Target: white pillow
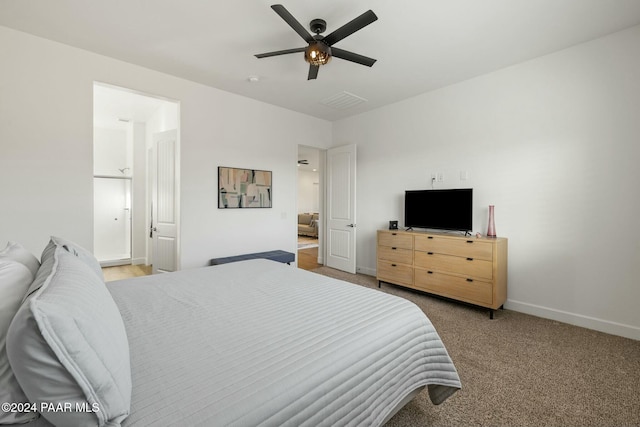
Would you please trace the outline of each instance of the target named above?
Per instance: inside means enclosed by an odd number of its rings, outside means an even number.
[[[0,403],[24,403],[28,401],[13,373],[8,360],[5,346],[7,333],[13,318],[20,307],[23,298],[33,279],[33,275],[27,267],[21,263],[13,260],[0,258]],[[29,412],[14,412],[0,411],[0,424],[25,423],[37,418],[37,413]]]
[[[37,271],[40,266],[40,262],[38,260],[34,255],[19,244],[15,242],[9,241],[5,249],[0,252],[0,259],[11,259],[21,263],[27,267],[30,271],[33,277],[35,277]]]
[[[7,338],[7,354],[14,373],[26,396],[39,407],[43,404],[70,405],[70,411],[43,411],[42,416],[55,425],[74,426],[117,426],[129,415],[131,396],[131,377],[129,347],[124,325],[118,309],[105,285],[88,265],[61,246],[56,246],[53,255],[52,267],[42,286],[27,298],[12,321]]]

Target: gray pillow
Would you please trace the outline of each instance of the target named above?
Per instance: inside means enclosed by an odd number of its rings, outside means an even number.
[[[100,279],[100,280],[104,281],[104,277],[101,266],[93,254],[87,250],[73,242],[59,237],[51,236],[51,241],[55,243],[56,245],[64,247],[67,251],[79,258],[93,270]]]
[[[97,276],[102,281],[104,281],[103,273],[98,261],[90,252],[78,245],[72,242],[52,235],[41,256],[41,267],[35,275],[35,279],[29,288],[27,295],[28,296],[39,289],[42,286],[49,275],[53,266],[53,258],[54,252],[57,247],[61,247],[71,254],[75,256],[89,267]]]
[[[7,332],[26,292],[33,279],[31,271],[22,263],[9,259],[0,258],[0,403],[23,403],[28,401],[19,384],[9,364],[5,347]],[[0,411],[0,424],[25,423],[37,418],[37,413],[31,412],[16,412]]]
[[[74,426],[117,426],[129,415],[131,396],[131,377],[129,347],[124,325],[117,307],[104,283],[89,266],[62,246],[55,246],[49,273],[40,289],[31,294],[22,305],[11,323],[7,338],[7,354],[14,373],[29,401],[38,405],[71,405],[70,411],[43,411],[42,416],[55,425]]]
[[[38,260],[34,255],[19,244],[15,242],[9,241],[5,249],[0,252],[0,259],[11,259],[21,263],[25,266],[30,270],[32,276],[35,277],[37,271],[40,266],[40,262]]]
[[[41,262],[40,267],[36,273],[35,277],[28,290],[25,296],[23,301],[27,299],[27,297],[39,289],[44,283],[51,273],[53,268],[54,260],[54,254],[56,247],[54,240],[50,240],[48,244],[43,251],[41,258]]]

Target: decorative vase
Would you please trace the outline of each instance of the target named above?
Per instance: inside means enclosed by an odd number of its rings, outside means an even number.
[[[487,237],[493,238],[497,237],[496,233],[494,215],[494,205],[489,205],[489,217],[487,233]]]

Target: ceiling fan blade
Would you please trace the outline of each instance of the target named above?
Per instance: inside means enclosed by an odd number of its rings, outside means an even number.
[[[322,39],[326,44],[330,46],[370,24],[376,21],[378,18],[372,10],[368,10],[368,11],[344,25]]]
[[[270,52],[259,54],[253,55],[258,58],[262,58],[281,55],[294,53],[303,52],[304,52],[306,48],[302,47],[303,48],[298,48],[283,50]]]
[[[319,66],[315,65],[310,65],[308,76],[308,80],[316,79],[318,74],[319,68]]]
[[[333,47],[331,48],[332,56],[360,64],[370,67],[376,62],[376,59],[371,58],[358,54],[338,48]]]
[[[271,8],[295,31],[308,43],[315,41],[312,36],[296,19],[293,15],[291,15],[285,7],[279,4],[271,5]]]

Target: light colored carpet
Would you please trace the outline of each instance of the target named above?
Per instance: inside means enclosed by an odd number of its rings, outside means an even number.
[[[496,311],[494,320],[490,320],[487,310],[440,299],[383,283],[381,291],[403,297],[417,304],[431,320],[445,344],[461,378],[463,388],[440,406],[432,405],[424,391],[389,421],[387,427],[414,426],[640,426],[640,342],[507,310]],[[326,267],[321,267],[312,271],[378,290],[377,280],[373,277],[359,274],[353,275]]]

